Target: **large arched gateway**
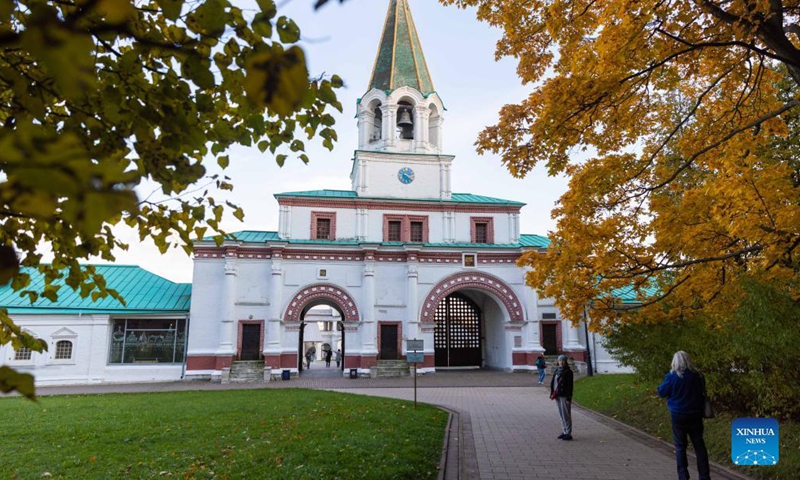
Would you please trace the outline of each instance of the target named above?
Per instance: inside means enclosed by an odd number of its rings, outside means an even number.
[[[521,330],[524,317],[522,304],[512,288],[499,278],[483,272],[465,272],[449,276],[434,286],[425,301],[421,314],[421,322],[429,325],[433,322],[434,365],[437,369],[458,367],[510,369],[514,366],[513,346],[506,331]]]
[[[303,363],[307,347],[305,340],[305,330],[307,325],[305,318],[312,308],[324,305],[328,306],[337,311],[341,320],[336,322],[337,328],[341,329],[341,348],[343,359],[339,367],[344,370],[346,355],[346,334],[348,330],[353,331],[357,328],[359,313],[357,305],[352,295],[342,288],[332,284],[320,283],[307,286],[301,289],[293,295],[285,311],[283,319],[285,325],[291,325],[293,330],[298,331],[298,347],[295,362],[300,373],[304,370]],[[318,355],[322,352],[314,352]]]

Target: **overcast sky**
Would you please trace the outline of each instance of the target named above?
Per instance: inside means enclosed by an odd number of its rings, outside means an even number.
[[[498,110],[505,104],[518,102],[530,92],[530,87],[522,85],[515,72],[516,63],[512,58],[495,62],[494,53],[500,32],[477,20],[474,11],[445,7],[435,0],[409,0],[410,6],[435,87],[447,109],[443,126],[444,153],[455,155],[452,183],[453,192],[465,192],[525,202],[521,217],[521,232],[545,235],[555,227],[549,212],[566,187],[565,179],[548,177],[541,167],[522,180],[513,178],[494,155],[477,155],[473,144],[483,127],[496,123]],[[311,162],[308,166],[296,160],[279,169],[270,153],[261,154],[256,147],[230,150],[231,166],[225,171],[236,186],[231,199],[243,207],[246,215],[243,223],[232,219],[223,225],[227,231],[252,230],[277,231],[279,207],[272,194],[289,191],[327,189],[351,189],[349,177],[354,149],[357,145],[356,100],[365,93],[375,58],[389,0],[348,0],[342,6],[334,0],[320,11],[312,11],[313,0],[278,0],[279,13],[295,20],[302,30],[304,47],[312,76],[336,73],[344,79],[345,87],[337,92],[345,112],[336,115],[336,127],[339,138],[333,153],[323,149],[318,141],[306,142]],[[181,250],[172,250],[162,257],[149,240],[142,243],[129,231],[119,230],[120,236],[130,243],[130,250],[117,252],[118,263],[138,265],[173,281],[189,283],[192,279],[192,259]]]

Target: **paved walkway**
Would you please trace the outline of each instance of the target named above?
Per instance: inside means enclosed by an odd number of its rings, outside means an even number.
[[[536,383],[531,375],[480,371],[476,372],[444,372],[418,378],[418,401],[442,406],[460,412],[465,429],[463,437],[450,442],[460,447],[459,455],[467,462],[457,478],[489,480],[555,479],[559,480],[608,479],[655,480],[676,478],[675,460],[670,446],[618,424],[597,414],[573,407],[574,441],[568,442],[558,441],[560,422],[556,407],[549,399],[547,388],[532,386]],[[318,378],[306,376],[302,378],[257,385],[222,385],[203,382],[187,382],[163,384],[111,385],[72,387],[47,387],[38,389],[41,396],[53,394],[248,388],[320,388],[360,394],[413,400],[413,379],[374,379]],[[733,472],[717,469],[712,472],[712,478],[747,478]],[[691,474],[693,479],[699,478],[692,464]]]

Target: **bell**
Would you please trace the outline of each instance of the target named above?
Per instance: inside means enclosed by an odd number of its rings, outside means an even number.
[[[407,109],[403,109],[400,113],[400,116],[397,125],[400,127],[410,127],[414,125],[411,118],[410,113]]]

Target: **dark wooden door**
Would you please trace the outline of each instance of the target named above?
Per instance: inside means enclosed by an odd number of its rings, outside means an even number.
[[[457,294],[452,294],[441,301],[435,313],[436,326],[434,332],[435,365],[441,367],[474,366],[480,367],[482,363],[481,326],[481,312],[477,305],[465,296]]]
[[[398,359],[398,325],[394,324],[381,324],[380,331],[381,335],[380,346],[380,358],[384,360],[394,360]]]
[[[259,360],[261,355],[260,348],[261,325],[255,324],[244,324],[242,331],[242,341],[240,359],[243,360]]]
[[[557,331],[557,324],[542,324],[542,346],[545,350],[545,355],[554,355],[558,354]]]

